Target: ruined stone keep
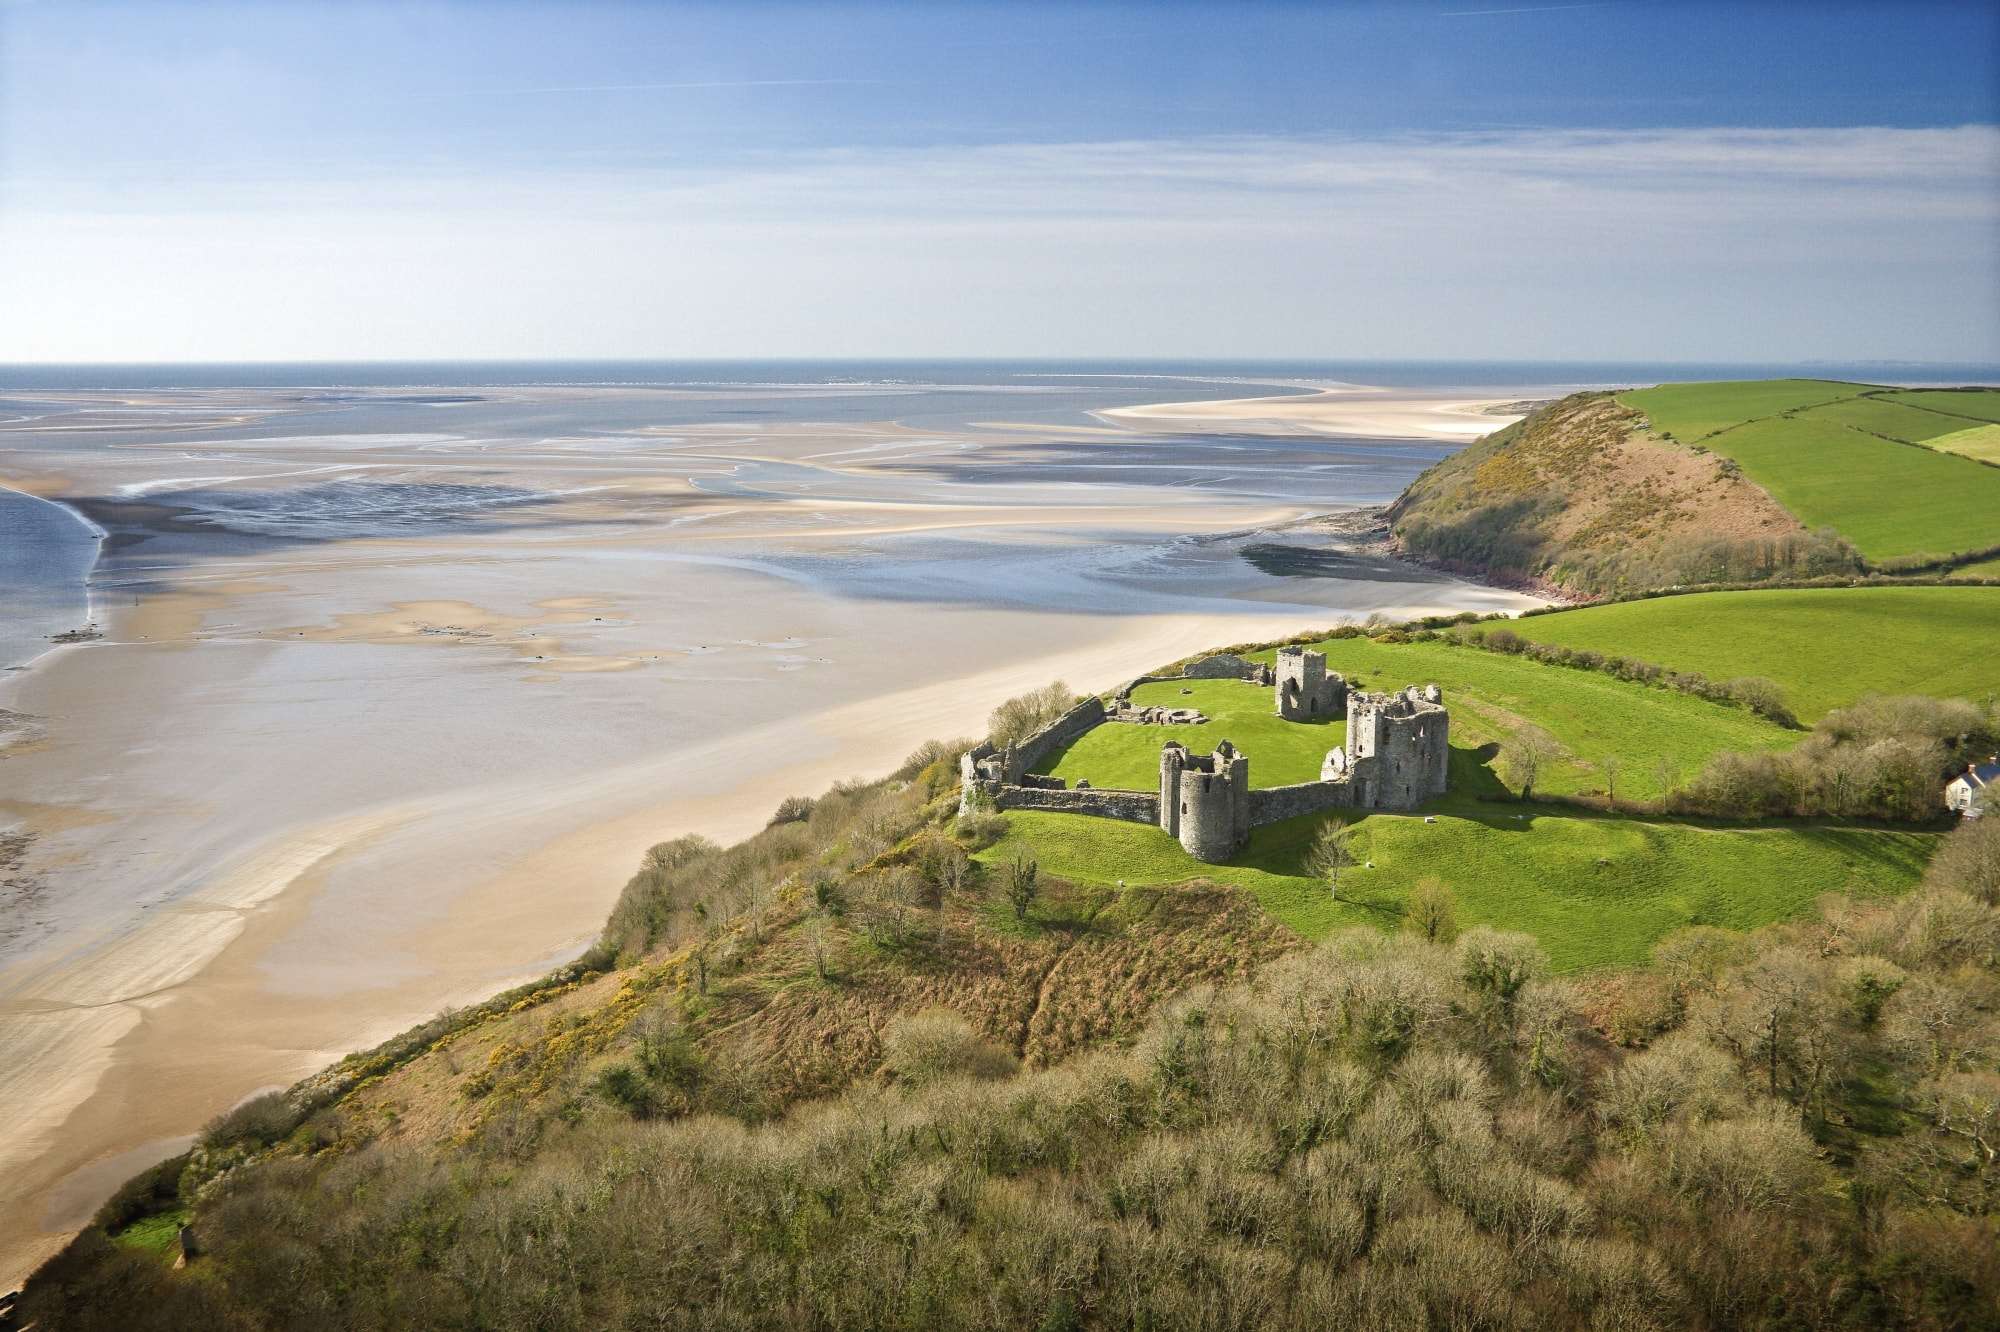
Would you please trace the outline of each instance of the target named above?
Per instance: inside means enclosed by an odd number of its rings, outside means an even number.
[[[1448,716],[1437,684],[1390,693],[1352,693],[1347,700],[1346,744],[1330,752],[1322,769],[1322,781],[1346,781],[1350,789],[1349,803],[1358,808],[1407,811],[1445,792],[1448,784]]]
[[[1292,646],[1279,649],[1276,655],[1275,676],[1276,711],[1280,718],[1292,721],[1321,721],[1341,716],[1345,706],[1347,684],[1341,675],[1327,671],[1323,652]]]

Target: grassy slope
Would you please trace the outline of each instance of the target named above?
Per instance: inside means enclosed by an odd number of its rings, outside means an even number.
[[[1345,872],[1342,891],[1359,904],[1332,902],[1325,885],[1304,875],[1302,859],[1319,820],[1312,816],[1260,828],[1232,864],[1211,867],[1195,860],[1158,829],[1071,815],[1021,812],[1009,815],[1010,835],[979,858],[997,866],[1022,853],[1036,857],[1047,872],[1084,882],[1175,883],[1203,877],[1247,889],[1276,918],[1307,939],[1353,923],[1393,927],[1411,885],[1427,875],[1444,879],[1459,899],[1462,924],[1483,923],[1535,933],[1560,971],[1640,963],[1659,936],[1695,922],[1744,929],[1797,915],[1831,884],[1867,895],[1900,891],[1915,883],[1937,835],[1872,829],[1786,825],[1730,826],[1590,815],[1538,805],[1492,804],[1452,795],[1438,805],[1438,822],[1426,824],[1421,816],[1369,815],[1354,822],[1356,855],[1375,866]]]
[[[1686,444],[1698,443],[1731,460],[1809,527],[1830,527],[1844,534],[1869,560],[1981,550],[2000,542],[2000,469],[1913,445],[1964,428],[1966,416],[1992,412],[2000,394],[1884,394],[1862,385],[1790,380],[1786,381],[1671,385],[1619,395],[1621,401],[1648,414],[1655,428]],[[1953,417],[1932,409],[1940,397],[1956,403]]]
[[[1808,721],[1870,692],[1909,692],[1980,699],[2000,689],[2000,588],[1894,587],[1720,592],[1584,608],[1525,619],[1511,626],[1527,638],[1626,655],[1719,678],[1763,674],[1784,685],[1794,709]]]

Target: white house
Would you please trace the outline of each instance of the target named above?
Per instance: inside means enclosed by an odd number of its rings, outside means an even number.
[[[1965,772],[1947,784],[1945,793],[1946,803],[1950,809],[1967,818],[1979,818],[1993,802],[1995,809],[2000,809],[2000,802],[1995,801],[1996,784],[2000,784],[2000,756],[1982,763],[1970,765]]]

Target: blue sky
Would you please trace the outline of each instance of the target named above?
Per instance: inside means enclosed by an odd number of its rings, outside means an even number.
[[[0,272],[11,317],[0,325],[0,359],[257,359],[436,356],[1062,355],[2000,359],[2000,8],[1983,4],[1727,5],[1450,0],[1394,5],[1194,5],[91,4],[0,0]]]

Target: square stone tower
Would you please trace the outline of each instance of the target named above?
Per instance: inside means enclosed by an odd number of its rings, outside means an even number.
[[[1277,716],[1288,721],[1323,721],[1341,716],[1345,709],[1348,690],[1343,677],[1336,672],[1327,672],[1324,653],[1297,646],[1279,648],[1276,657],[1274,689]]]
[[[1344,758],[1352,789],[1352,802],[1356,807],[1406,811],[1446,792],[1448,781],[1448,716],[1437,684],[1390,693],[1353,693],[1348,700],[1347,735]]]

